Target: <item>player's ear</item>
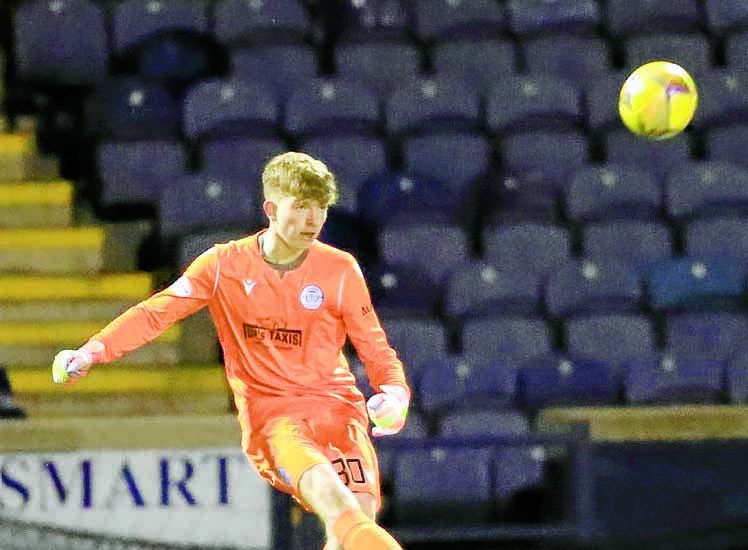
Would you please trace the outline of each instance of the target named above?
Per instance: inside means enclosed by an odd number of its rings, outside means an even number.
[[[264,200],[262,207],[265,214],[270,221],[275,221],[276,217],[277,209],[277,204],[270,200]]]

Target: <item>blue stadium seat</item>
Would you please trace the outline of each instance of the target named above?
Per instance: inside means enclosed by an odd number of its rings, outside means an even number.
[[[439,414],[461,408],[471,408],[485,407],[505,408],[513,406],[517,385],[517,369],[509,360],[500,360],[491,362],[476,360],[466,356],[456,356],[445,359],[429,361],[422,366],[418,378],[418,406],[429,415]]]
[[[114,5],[112,19],[112,47],[117,54],[130,49],[138,47],[150,40],[166,33],[181,32],[191,33],[195,35],[205,34],[208,30],[208,20],[205,6],[198,3],[186,3],[180,0],[155,0],[151,2],[140,0],[126,0]]]
[[[421,54],[415,46],[409,44],[384,43],[348,44],[339,45],[335,53],[335,60],[337,75],[349,79],[356,79],[364,81],[377,91],[379,97],[383,97],[397,87],[402,80],[417,77],[421,71]]]
[[[450,411],[443,415],[440,421],[439,436],[445,438],[463,438],[492,437],[499,438],[525,435],[529,433],[529,423],[526,417],[519,411],[507,410],[487,409],[483,410],[462,410]]]
[[[600,7],[597,1],[591,0],[555,0],[551,2],[544,0],[508,0],[507,5],[509,15],[511,31],[517,36],[541,35],[551,33],[594,34],[601,20]]]
[[[495,510],[499,517],[507,517],[514,501],[520,494],[539,489],[543,486],[546,474],[545,473],[548,454],[545,448],[540,445],[533,445],[521,444],[519,445],[504,445],[493,451],[493,468],[494,486],[493,491]]]
[[[172,139],[179,135],[181,114],[177,103],[166,88],[156,83],[148,83],[135,78],[121,77],[100,82],[87,101],[86,119],[89,132],[98,139],[128,140],[159,139]]]
[[[393,347],[404,364],[409,377],[417,378],[422,367],[429,361],[437,359],[443,359],[449,356],[447,334],[442,324],[433,319],[419,319],[390,318],[381,320],[389,343]]]
[[[725,59],[727,67],[733,70],[744,70],[748,69],[748,60],[746,60],[745,52],[748,47],[748,31],[744,31],[727,37],[725,44]]]
[[[356,203],[360,217],[380,228],[390,225],[404,225],[416,223],[457,223],[459,219],[459,211],[462,200],[448,185],[440,180],[432,180],[412,173],[387,171],[371,177],[364,182],[359,190]]]
[[[401,82],[385,101],[384,109],[385,117],[385,130],[391,136],[401,136],[410,134],[444,132],[478,131],[482,124],[482,111],[481,98],[478,90],[466,82],[456,78],[445,76],[437,76],[433,78],[418,79]]]
[[[707,155],[710,160],[715,160],[724,161],[741,166],[748,169],[748,155],[745,154],[745,143],[748,142],[748,124],[745,125],[734,125],[726,127],[716,127],[709,130],[706,137],[706,143]]]
[[[721,35],[740,30],[748,30],[748,5],[740,0],[705,0],[704,5],[706,20],[706,26],[711,32],[717,35]]]
[[[748,403],[748,353],[745,352],[745,346],[741,346],[735,353],[733,358],[726,364],[726,383],[727,397],[730,403],[735,404],[744,404]]]
[[[133,141],[101,143],[96,152],[96,161],[97,171],[102,183],[100,202],[102,206],[108,207],[132,204],[155,204],[162,188],[175,178],[185,173],[187,168],[187,158],[181,143],[177,141]]]
[[[444,293],[444,313],[448,318],[462,319],[503,314],[532,315],[539,313],[540,303],[540,284],[538,277],[523,270],[511,270],[501,269],[493,264],[480,261],[474,261],[456,269],[449,278]]]
[[[490,90],[486,99],[486,123],[488,130],[495,134],[531,130],[559,130],[575,128],[581,123],[583,116],[580,94],[574,86],[562,78],[552,75],[542,75],[524,75],[508,76],[495,83]]]
[[[576,87],[610,71],[611,61],[611,54],[607,43],[601,38],[570,36],[545,36],[526,41],[522,46],[525,56],[527,69],[534,74],[550,74],[564,79]]]
[[[500,37],[508,28],[507,18],[501,5],[497,5],[493,0],[470,0],[458,2],[447,0],[416,0],[413,7],[413,30],[416,36],[423,42],[438,41],[450,42],[463,39],[473,40]]]
[[[719,403],[723,396],[723,382],[725,367],[721,361],[706,359],[678,359],[668,356],[660,358],[626,362],[624,384],[626,401],[631,404],[638,405],[671,404],[675,403],[682,404],[686,403],[707,404]]]
[[[594,261],[590,260],[574,261],[560,266],[550,274],[544,293],[547,311],[554,318],[564,318],[595,313],[632,312],[638,310],[644,297],[639,278],[633,268],[621,262],[606,259]]]
[[[417,316],[428,317],[433,316],[440,295],[438,287],[422,269],[409,264],[379,264],[374,267],[365,271],[365,273],[376,310],[380,318],[391,317],[412,317]]]
[[[354,214],[357,210],[357,197],[360,189],[368,179],[385,171],[388,166],[386,146],[385,142],[380,138],[366,135],[322,135],[302,141],[299,145],[300,149],[325,162],[335,175],[338,182],[340,195],[338,203],[338,207],[347,213]]]
[[[698,220],[691,223],[686,227],[685,240],[685,250],[688,255],[696,257],[727,257],[737,259],[744,262],[748,259],[748,219],[726,218],[718,218],[714,219]]]
[[[61,0],[54,2],[46,0],[35,0],[19,4],[13,18],[15,58],[15,64],[18,76],[25,81],[64,85],[91,85],[107,74],[109,57],[104,13],[99,5],[86,0]]]
[[[274,0],[270,2],[248,2],[244,0],[219,0],[213,9],[213,24],[212,33],[217,42],[225,46],[232,47],[239,45],[288,42],[301,42],[310,32],[310,26],[305,9],[299,0]]]
[[[520,272],[543,277],[569,258],[571,242],[568,232],[562,227],[531,223],[518,223],[511,225],[501,226],[487,230],[483,237],[484,247],[484,259],[503,270]]]
[[[253,82],[236,80],[212,79],[198,82],[186,92],[183,102],[183,123],[185,136],[194,141],[208,139],[239,137],[272,137],[278,134],[280,123],[280,107],[277,99],[270,88]]]
[[[482,358],[489,361],[499,358],[506,357],[519,361],[551,353],[553,345],[548,327],[544,321],[539,318],[492,317],[494,318],[468,319],[462,326],[462,350],[464,354]]]
[[[607,362],[588,359],[572,360],[564,358],[544,357],[529,360],[520,366],[518,378],[520,404],[530,410],[536,410],[544,407],[557,406],[615,404],[618,400],[619,389],[616,374]]]
[[[732,358],[741,348],[748,336],[748,322],[742,313],[714,312],[712,313],[689,313],[670,316],[667,320],[666,334],[668,351],[678,358],[727,360]]]
[[[642,315],[628,314],[600,314],[581,318],[573,318],[566,323],[567,343],[567,350],[571,358],[576,360],[583,359],[596,359],[615,362],[630,359],[651,357],[656,350],[653,327],[650,321]]]
[[[199,231],[188,235],[178,240],[177,247],[177,267],[182,272],[194,259],[217,243],[222,243],[243,238],[248,234],[248,231],[237,228],[232,230],[223,229]]]
[[[483,221],[484,227],[525,222],[531,222],[545,224],[551,224],[557,221],[563,209],[563,190],[556,187],[556,183],[543,178],[537,179],[537,174],[530,173],[522,176],[518,176],[507,174],[498,174],[488,180],[489,188],[481,205],[485,212]]]
[[[599,133],[611,129],[623,127],[618,111],[618,102],[621,86],[629,75],[629,71],[612,71],[592,78],[586,83],[584,95],[587,109],[586,122],[591,131]]]
[[[163,189],[159,198],[158,207],[159,234],[168,242],[178,237],[198,231],[210,229],[249,228],[258,226],[259,206],[253,199],[253,191],[247,186],[227,180],[201,174],[191,174],[177,178]]]
[[[628,39],[625,44],[625,64],[627,68],[633,69],[649,61],[660,60],[672,61],[686,69],[692,75],[708,71],[712,66],[712,55],[711,48],[707,36],[701,33],[685,34],[667,34],[663,33],[644,36],[637,36]]]
[[[333,11],[330,18],[327,31],[331,38],[341,43],[390,42],[404,42],[410,40],[411,16],[412,9],[407,0],[345,0],[342,13]]]
[[[284,128],[287,133],[296,137],[340,133],[352,134],[363,133],[375,133],[381,125],[380,114],[380,104],[376,94],[363,83],[338,79],[316,79],[304,83],[295,88],[285,104],[285,117]]]
[[[687,134],[681,134],[665,141],[655,142],[639,138],[627,130],[621,130],[611,131],[606,137],[605,142],[607,153],[607,159],[608,163],[626,164],[648,171],[654,175],[659,182],[663,183],[666,177],[673,169],[683,165],[691,160],[690,146]]]
[[[694,125],[703,128],[708,128],[722,125],[743,124],[748,123],[748,70],[715,69],[698,76],[697,84],[699,93],[698,106],[694,119]]]
[[[433,525],[433,521],[448,521],[452,524],[462,521],[472,524],[489,521],[491,513],[491,453],[489,449],[472,448],[436,448],[399,451],[395,459],[394,478],[393,513],[398,523],[411,525],[424,524]]]
[[[452,270],[464,264],[470,255],[466,240],[466,236],[461,228],[451,225],[428,223],[423,223],[404,226],[392,226],[381,229],[379,236],[381,258],[388,263],[396,263],[405,262],[420,266],[433,280],[442,285]],[[426,247],[428,251],[428,256],[423,253]]]
[[[608,0],[606,6],[605,28],[613,35],[618,37],[644,33],[653,34],[661,32],[699,31],[702,24],[702,8],[698,0],[671,0],[667,2],[654,2],[647,0]]]
[[[491,170],[492,150],[489,140],[477,133],[449,133],[409,137],[403,144],[403,152],[404,166],[407,171],[432,180],[439,180],[448,185],[459,198],[466,198],[468,189],[474,185],[480,177],[486,175]]]
[[[452,75],[463,79],[471,84],[484,95],[490,90],[493,85],[514,74],[516,70],[516,53],[514,44],[506,40],[478,40],[474,41],[451,41],[437,44],[433,47],[432,56],[432,65],[437,75]]]
[[[666,180],[665,191],[666,208],[669,215],[675,218],[683,219],[718,216],[723,217],[748,215],[748,169],[725,161],[706,161],[695,163],[687,163],[683,166],[675,167]]]
[[[646,280],[649,304],[653,309],[670,312],[733,309],[742,307],[746,268],[740,261],[730,258],[682,257],[662,260],[652,266]]]
[[[672,242],[669,228],[661,223],[653,222],[629,221],[613,221],[611,222],[590,224],[585,227],[583,249],[585,258],[597,260],[602,259],[616,260],[630,266],[640,275],[644,275],[654,263],[661,259],[672,256]]]
[[[654,220],[659,216],[662,205],[662,187],[649,172],[630,165],[621,165],[609,163],[604,165],[591,165],[582,167],[574,173],[566,198],[567,214],[571,220],[583,223],[624,219]]]
[[[230,59],[231,67],[231,76],[238,79],[259,82],[271,87],[277,96],[285,100],[297,86],[309,81],[318,76],[318,63],[315,50],[305,45],[281,44],[236,49],[232,51]]]
[[[377,457],[380,477],[383,483],[388,485],[392,483],[394,475],[394,465],[397,455],[397,441],[402,440],[423,440],[429,438],[429,432],[427,424],[420,414],[410,408],[404,428],[399,433],[375,440],[374,444],[377,451]],[[371,391],[363,393],[370,396]],[[363,390],[359,383],[359,388]],[[368,388],[368,382],[365,386]]]

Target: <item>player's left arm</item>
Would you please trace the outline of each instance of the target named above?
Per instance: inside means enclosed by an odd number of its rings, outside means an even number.
[[[411,392],[405,377],[403,366],[394,349],[390,346],[372,303],[369,291],[360,268],[353,259],[342,277],[338,294],[339,308],[341,310],[347,333],[365,367],[371,385],[378,393],[371,397],[367,403],[367,408],[371,419],[375,424],[373,435],[389,435],[399,432],[404,425],[407,414]]]

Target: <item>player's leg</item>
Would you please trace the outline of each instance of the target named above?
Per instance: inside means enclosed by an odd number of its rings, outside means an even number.
[[[378,501],[374,496],[368,493],[355,493],[354,495],[358,501],[362,511],[371,519],[375,521],[378,508]],[[335,534],[327,533],[327,542],[323,550],[344,550],[343,546],[340,545],[334,535]]]

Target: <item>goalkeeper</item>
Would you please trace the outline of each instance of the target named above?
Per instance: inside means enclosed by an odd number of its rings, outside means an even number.
[[[410,395],[401,363],[388,342],[373,307],[362,272],[353,256],[316,240],[338,193],[335,178],[323,163],[303,153],[288,152],[271,159],[263,170],[264,211],[269,227],[253,235],[209,248],[170,286],[123,313],[77,350],[61,350],[52,363],[55,383],[72,382],[86,374],[92,365],[110,362],[152,340],[177,321],[207,306],[223,347],[226,375],[234,396],[242,433],[242,448],[254,468],[274,487],[292,495],[304,508],[317,514],[325,526],[328,540],[325,550],[401,549],[396,540],[374,522],[381,503],[378,463],[367,429],[371,418],[374,436],[395,434],[404,426]],[[341,351],[348,336],[364,364],[375,394],[366,405]]]

